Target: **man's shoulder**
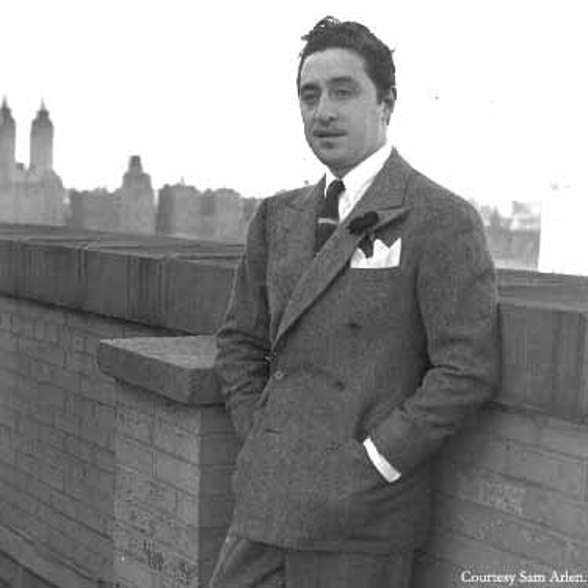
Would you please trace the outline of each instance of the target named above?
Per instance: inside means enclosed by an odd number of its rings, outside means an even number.
[[[280,218],[282,213],[289,208],[302,209],[309,205],[309,201],[316,186],[316,185],[309,185],[287,190],[282,190],[270,196],[263,198],[261,202],[263,210],[261,213],[273,220]]]
[[[474,205],[465,198],[438,183],[419,171],[413,169],[407,189],[407,196],[411,207],[421,218],[423,223],[432,225],[438,229],[460,227],[464,230],[481,228],[481,218]]]
[[[279,206],[291,204],[294,204],[307,197],[315,185],[308,185],[286,190],[281,190],[265,198],[269,206],[270,205]]]

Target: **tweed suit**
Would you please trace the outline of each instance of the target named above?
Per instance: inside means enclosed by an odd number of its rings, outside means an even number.
[[[395,150],[355,208],[314,258],[313,243],[317,212],[325,183],[264,199],[250,225],[246,250],[235,274],[234,289],[224,323],[218,333],[217,370],[237,434],[243,440],[233,480],[235,503],[231,532],[247,538],[287,548],[382,553],[414,548],[425,540],[429,524],[432,458],[466,415],[490,397],[498,381],[498,349],[495,274],[480,219],[471,205],[418,173]],[[353,219],[372,210],[379,215],[372,232],[389,245],[402,238],[402,254],[397,268],[353,269],[348,262],[365,234],[353,234],[348,228]],[[402,474],[398,481],[388,484],[373,466],[360,442],[369,435],[382,455]]]

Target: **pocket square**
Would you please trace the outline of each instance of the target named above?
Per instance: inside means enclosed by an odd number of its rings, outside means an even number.
[[[376,238],[373,243],[373,254],[367,258],[362,248],[358,247],[354,252],[350,263],[350,267],[356,269],[378,269],[395,267],[399,265],[401,253],[401,237],[389,246],[381,240]]]

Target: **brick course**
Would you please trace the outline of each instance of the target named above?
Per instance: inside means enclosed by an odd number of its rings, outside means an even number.
[[[86,586],[107,586],[113,579],[113,530],[115,518],[115,430],[127,412],[116,407],[116,386],[111,378],[99,372],[96,361],[99,339],[132,334],[164,335],[168,332],[18,299],[0,297],[0,490],[2,497],[0,512],[0,552],[7,561],[20,561],[23,566],[21,573],[33,577],[25,568],[32,566],[45,571],[50,570],[60,588]],[[13,582],[12,576],[0,566],[0,582]],[[27,561],[26,553],[35,553],[34,561]],[[49,586],[50,577],[47,582],[38,586]]]
[[[237,447],[227,416],[219,406],[199,407],[180,404],[120,382],[117,386],[116,450],[117,472],[116,477],[114,551],[116,573],[131,585],[152,581],[154,586],[195,587],[207,577],[223,539],[232,509],[230,479]]]
[[[458,576],[463,569],[491,573],[526,571],[550,576],[554,570],[575,573],[588,573],[588,502],[586,498],[586,465],[588,461],[588,427],[538,413],[501,406],[496,403],[487,407],[474,419],[444,449],[437,468],[437,489],[434,519],[434,532],[421,554],[416,569],[415,588],[435,588],[439,586],[465,586]]]

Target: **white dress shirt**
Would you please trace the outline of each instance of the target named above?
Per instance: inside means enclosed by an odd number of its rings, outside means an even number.
[[[338,208],[340,222],[345,219],[372,183],[375,177],[391,154],[393,144],[387,143],[351,170],[342,178],[336,178],[329,169],[325,167],[326,187],[335,179],[341,179],[344,183],[345,189],[339,197]],[[402,475],[386,459],[378,450],[372,440],[368,437],[363,441],[363,445],[373,465],[388,482],[395,482]]]
[[[325,168],[325,178],[326,176],[325,190],[334,179],[340,179],[344,182],[345,190],[339,197],[339,205],[338,209],[340,221],[344,220],[349,214],[371,184],[377,174],[382,168],[384,164],[389,157],[394,146],[390,143],[386,143],[385,145],[361,162],[354,168],[341,178],[336,178],[328,168]]]

